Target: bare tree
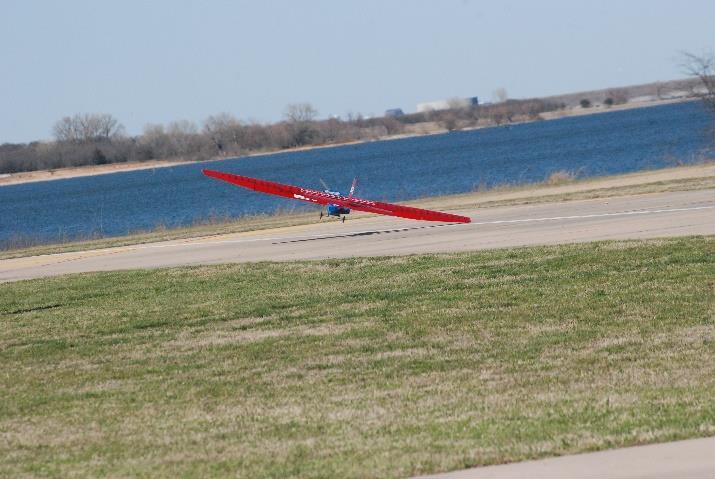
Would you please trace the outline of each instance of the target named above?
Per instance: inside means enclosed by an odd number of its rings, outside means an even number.
[[[92,115],[86,115],[84,119],[85,135],[88,138],[110,139],[119,136],[123,134],[123,126],[112,115],[106,114],[94,114]]]
[[[123,135],[124,128],[113,115],[105,114],[76,114],[71,117],[65,117],[54,124],[53,133],[57,141],[82,142],[100,140],[109,140]]]
[[[682,59],[681,66],[687,74],[700,80],[701,87],[696,93],[705,103],[711,109],[715,110],[715,54],[712,53],[708,54],[698,55],[685,51],[681,52]]]
[[[172,148],[173,156],[182,157],[186,158],[200,149],[200,145],[201,139],[196,124],[187,120],[181,120],[168,123],[167,132]]]
[[[56,122],[53,127],[53,134],[57,141],[71,141],[76,142],[80,141],[80,132],[76,125],[76,124],[72,117],[67,116]]]
[[[231,140],[231,131],[234,125],[238,125],[239,123],[237,119],[232,115],[228,113],[221,113],[209,116],[204,122],[203,129],[203,133],[209,137],[219,153],[223,153]]]
[[[307,122],[313,121],[317,115],[317,110],[309,103],[298,103],[296,104],[290,104],[285,108],[284,117],[287,121],[292,123]]]
[[[317,131],[314,125],[314,120],[317,115],[317,111],[310,103],[301,103],[297,104],[290,104],[285,108],[284,116],[287,122],[288,142],[284,142],[285,146],[289,147],[306,145],[312,143],[317,136]]]
[[[143,155],[150,159],[156,159],[167,158],[172,155],[169,138],[163,125],[159,124],[148,124],[144,126],[143,133],[139,139],[139,143],[143,150]]]
[[[245,129],[242,123],[229,113],[218,113],[220,114],[209,116],[204,122],[203,132],[211,141],[220,155],[231,154],[239,154],[245,134]]]

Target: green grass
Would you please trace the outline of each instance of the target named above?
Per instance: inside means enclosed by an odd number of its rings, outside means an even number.
[[[688,238],[513,249],[464,254],[286,263],[242,264],[78,275],[0,285],[0,476],[86,476],[395,477],[578,452],[715,434],[715,237]]]

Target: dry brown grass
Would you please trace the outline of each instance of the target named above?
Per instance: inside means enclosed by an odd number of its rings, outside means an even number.
[[[556,185],[560,185],[573,182],[576,178],[576,174],[570,171],[563,170],[559,170],[551,173],[545,181],[545,184],[552,186]]]

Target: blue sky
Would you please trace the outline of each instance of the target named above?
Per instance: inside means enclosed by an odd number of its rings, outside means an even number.
[[[496,88],[505,87],[511,98],[539,96],[683,77],[676,56],[681,49],[702,52],[715,48],[715,2],[711,0],[588,1],[570,0],[513,1],[443,0],[316,0],[292,1],[146,0],[101,1],[0,0],[0,143],[50,138],[53,123],[63,116],[87,112],[112,113],[134,135],[146,124],[185,119],[200,124],[208,115],[225,111],[245,120],[277,121],[288,103],[310,101],[323,117],[354,112],[377,115],[394,106],[412,112],[418,102],[460,96],[478,96],[488,99]]]

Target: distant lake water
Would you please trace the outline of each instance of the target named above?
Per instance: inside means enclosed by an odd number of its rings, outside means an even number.
[[[225,160],[0,187],[0,244],[14,237],[30,237],[48,241],[86,237],[93,234],[114,236],[164,225],[168,227],[187,225],[212,215],[238,217],[245,215],[314,208],[300,202],[258,194],[204,177],[200,169],[209,168],[319,189],[321,178],[332,188],[346,193],[354,176],[359,177],[358,196],[377,200],[402,201],[422,197],[466,192],[498,185],[542,181],[554,171],[568,170],[582,177],[617,174],[694,162],[714,153],[708,147],[707,131],[712,119],[699,103],[682,103],[437,135]]]

